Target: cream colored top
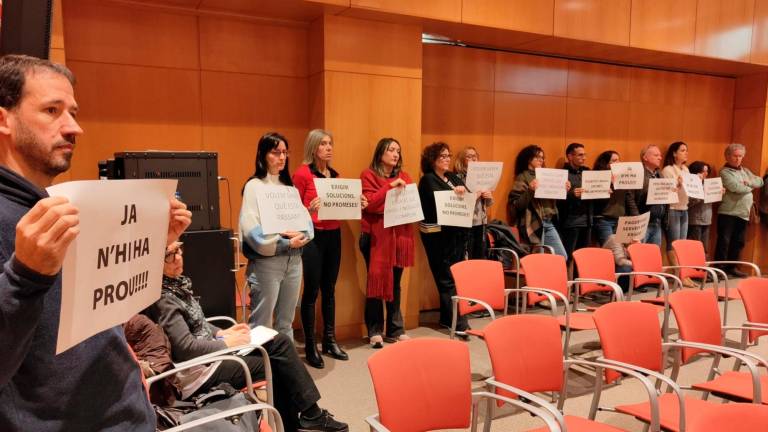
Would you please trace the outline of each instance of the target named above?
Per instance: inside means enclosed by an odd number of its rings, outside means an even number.
[[[666,165],[661,171],[662,177],[674,179],[677,181],[678,178],[682,177],[683,173],[688,173],[689,171],[687,165],[682,165],[682,169],[677,167],[676,165]],[[682,184],[678,187],[678,198],[679,200],[677,204],[671,204],[669,208],[675,210],[688,210],[688,197]]]

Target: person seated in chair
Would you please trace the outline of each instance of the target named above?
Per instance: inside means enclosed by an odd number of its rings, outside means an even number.
[[[221,329],[207,322],[199,302],[192,289],[192,281],[183,274],[183,251],[179,242],[174,242],[166,249],[161,298],[148,309],[149,314],[163,329],[170,340],[172,357],[175,362],[182,362],[227,348],[250,343],[250,327],[242,322],[227,329]],[[281,415],[286,431],[329,431],[348,432],[347,424],[335,420],[331,414],[317,405],[320,395],[311,377],[300,360],[290,338],[279,333],[275,338],[263,345],[269,356],[272,369],[275,406]],[[246,384],[242,367],[234,362],[222,362],[193,369],[188,373],[178,377],[183,399],[205,392],[222,382],[227,382],[236,388],[243,388]],[[242,357],[248,365],[254,381],[264,379],[264,362],[258,350]]]

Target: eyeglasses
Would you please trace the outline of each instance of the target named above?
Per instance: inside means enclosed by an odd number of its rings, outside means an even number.
[[[541,155],[536,155],[538,156],[534,156],[533,159],[536,160],[545,161],[545,157]]]
[[[287,150],[271,150],[270,153],[275,156],[278,157],[283,156],[288,157],[289,154]]]
[[[452,157],[453,156],[449,153],[450,154],[441,154],[437,157],[440,159],[449,159],[449,161]]]
[[[174,262],[176,258],[177,255],[182,257],[183,253],[183,249],[181,245],[179,245],[179,246],[172,250],[165,253],[164,259],[165,263],[169,263],[170,264]]]

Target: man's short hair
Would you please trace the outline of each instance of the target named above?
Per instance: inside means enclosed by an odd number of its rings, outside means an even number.
[[[655,144],[648,144],[641,149],[640,154],[640,158],[642,161],[644,157],[647,152],[652,148],[659,148],[659,146]]]
[[[568,145],[566,149],[566,155],[570,155],[574,153],[578,148],[584,148],[584,145],[580,143],[574,142]]]
[[[61,75],[68,79],[74,87],[75,82],[75,78],[73,73],[63,65],[57,64],[45,59],[40,59],[32,56],[11,54],[0,57],[0,107],[11,110],[18,106],[22,97],[27,74],[34,71],[44,69]]]
[[[738,150],[739,150],[743,151],[746,155],[746,149],[744,145],[740,143],[730,143],[725,149],[725,157],[729,157],[732,153]]]

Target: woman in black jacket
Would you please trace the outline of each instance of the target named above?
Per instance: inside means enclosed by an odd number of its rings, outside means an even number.
[[[467,192],[462,180],[450,171],[451,157],[449,146],[443,142],[436,142],[424,148],[421,157],[421,169],[424,174],[419,181],[418,187],[424,218],[419,225],[420,233],[430,267],[440,297],[440,326],[450,328],[452,323],[452,296],[456,295],[456,287],[450,272],[450,266],[465,259],[470,228],[438,225],[434,192],[452,190],[460,196]],[[466,338],[465,332],[469,327],[466,317],[458,316],[456,330],[460,337]]]

